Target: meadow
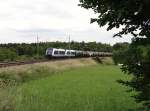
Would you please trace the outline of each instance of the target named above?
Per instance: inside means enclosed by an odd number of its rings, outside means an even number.
[[[94,61],[90,60],[87,62],[92,64],[88,66],[86,62],[82,59],[79,66],[76,64],[73,69],[73,65],[72,62],[66,67],[71,66],[68,69],[59,71],[54,74],[48,74],[53,72],[43,70],[42,74],[47,76],[39,78],[36,80],[31,80],[13,88],[8,95],[12,95],[10,100],[3,103],[9,108],[5,107],[5,111],[62,111],[131,111],[135,111],[138,106],[130,96],[134,94],[126,92],[129,88],[128,88],[116,82],[121,79],[127,80],[131,78],[127,75],[123,74],[118,66],[102,64],[95,63]]]

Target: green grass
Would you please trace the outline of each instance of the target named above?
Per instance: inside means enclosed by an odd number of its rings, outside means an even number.
[[[17,93],[18,94],[15,99],[15,111],[131,111],[128,109],[134,109],[138,106],[130,96],[132,95],[126,92],[127,88],[116,82],[116,80],[121,79],[128,79],[130,78],[126,75],[122,74],[122,73],[118,67],[111,65],[108,66],[104,65],[95,65],[97,66],[84,67],[76,69],[65,71],[55,75],[45,78],[28,82],[23,84],[23,85],[18,88]]]

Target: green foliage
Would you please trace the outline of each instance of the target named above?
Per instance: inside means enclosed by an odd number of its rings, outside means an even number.
[[[10,61],[14,60],[17,56],[16,52],[11,49],[5,48],[0,48],[0,61],[6,60]]]
[[[122,69],[125,73],[133,75],[133,76],[132,80],[128,81],[119,81],[122,83],[128,86],[132,87],[132,92],[133,90],[137,91],[137,94],[134,96],[137,102],[139,102],[143,103],[144,107],[143,108],[148,110],[150,107],[150,44],[143,44],[145,45],[138,44],[133,42],[130,46],[128,50],[127,50],[125,54],[127,56],[124,56],[124,60]]]
[[[126,42],[122,43],[117,43],[113,45],[113,50],[117,51],[118,50],[123,50],[128,48],[130,44]]]
[[[122,50],[117,50],[119,51],[114,51],[113,54],[113,58],[114,62],[116,65],[119,64],[123,64],[125,60],[124,57],[125,55],[126,57],[125,53],[126,55],[126,51]]]
[[[115,64],[123,64],[125,60],[124,57],[126,56],[126,52],[128,49],[130,44],[128,43],[116,43],[113,47],[113,57],[112,57],[114,61]]]
[[[81,6],[88,9],[93,9],[95,13],[98,13],[99,15],[98,17],[91,20],[91,22],[96,22],[98,23],[100,27],[105,25],[108,24],[108,26],[107,30],[111,30],[113,28],[120,28],[120,26],[124,26],[121,31],[117,34],[114,36],[121,36],[121,35],[130,33],[135,36],[143,36],[150,37],[150,12],[149,14],[150,6],[150,1],[148,0],[80,0],[81,4],[79,5]]]

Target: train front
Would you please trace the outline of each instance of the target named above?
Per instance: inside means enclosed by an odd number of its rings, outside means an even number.
[[[46,57],[51,58],[53,55],[53,48],[48,48],[46,51]]]

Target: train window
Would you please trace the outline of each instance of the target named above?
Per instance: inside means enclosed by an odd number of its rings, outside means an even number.
[[[58,51],[54,51],[54,54],[58,54]]]
[[[70,51],[68,51],[67,53],[69,56],[70,52]]]
[[[75,52],[71,52],[72,55],[75,55]]]
[[[60,51],[59,53],[63,55],[65,54],[65,51]]]

